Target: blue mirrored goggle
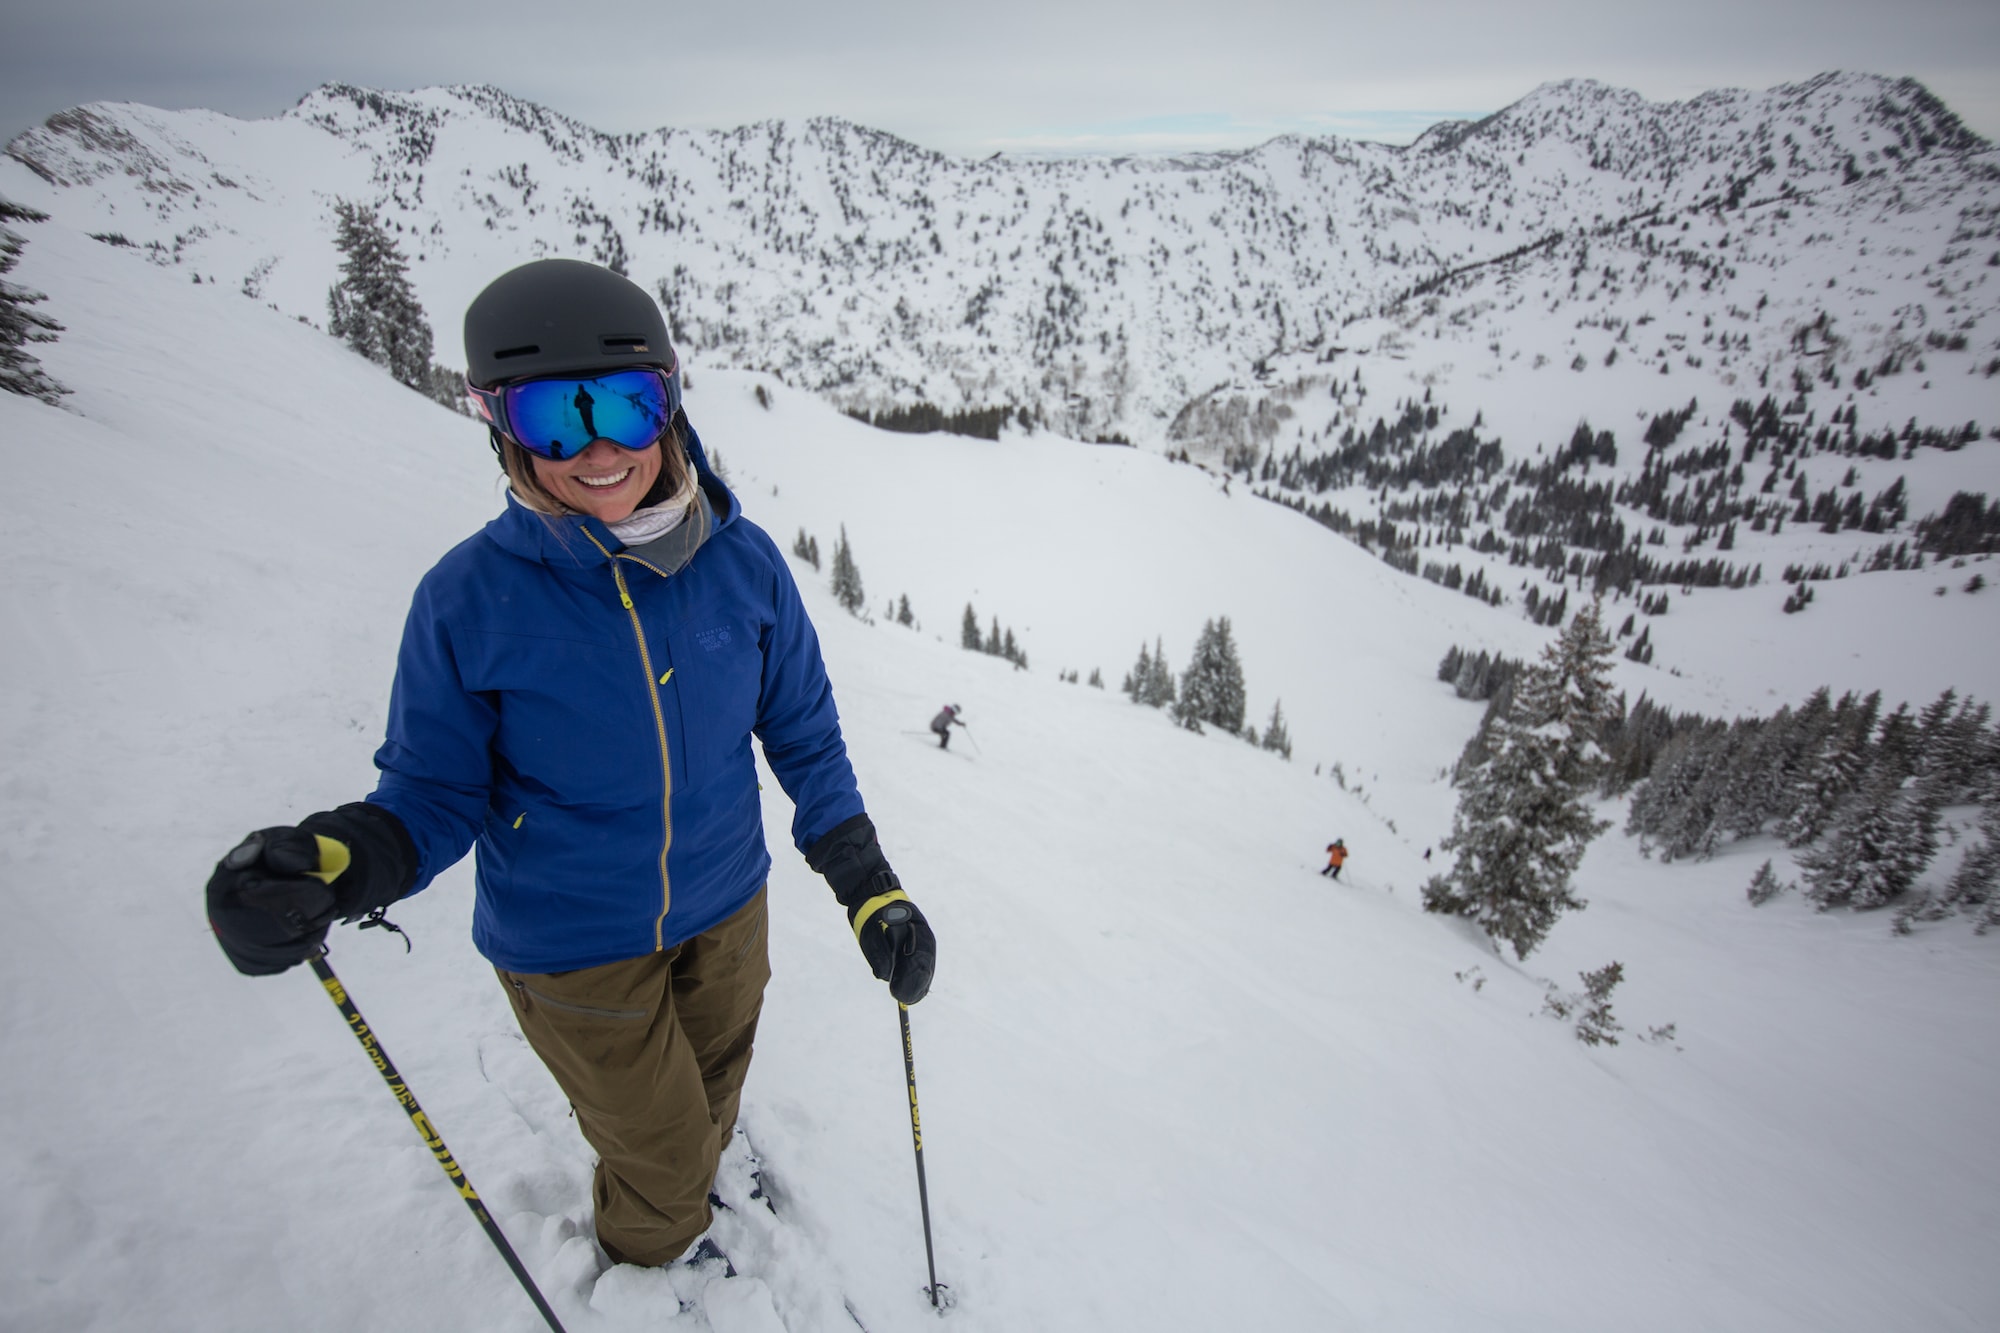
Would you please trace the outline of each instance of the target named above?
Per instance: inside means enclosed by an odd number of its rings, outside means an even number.
[[[468,384],[469,392],[485,421],[535,455],[558,461],[580,454],[593,440],[604,439],[634,452],[651,447],[663,435],[681,404],[677,377],[656,368],[640,367],[585,377],[548,377],[507,384],[490,390]]]

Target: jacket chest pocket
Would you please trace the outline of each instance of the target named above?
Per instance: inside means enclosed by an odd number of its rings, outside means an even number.
[[[737,623],[695,624],[675,634],[674,715],[678,720],[685,767],[691,785],[699,785],[731,773],[747,759],[760,696],[763,659],[754,631]]]

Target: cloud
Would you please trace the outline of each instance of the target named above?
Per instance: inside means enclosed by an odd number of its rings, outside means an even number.
[[[1226,7],[1190,0],[1028,0],[1003,8],[866,0],[845,6],[762,0],[729,5],[576,9],[534,0],[355,0],[337,7],[272,6],[265,0],[73,0],[16,9],[0,54],[0,135],[8,136],[67,106],[100,98],[271,116],[326,80],[395,89],[456,82],[491,83],[614,133],[671,126],[721,128],[768,118],[832,114],[889,130],[928,147],[976,156],[1000,149],[1132,151],[1241,147],[1290,131],[1407,139],[1432,118],[1497,110],[1550,78],[1590,77],[1666,100],[1724,86],[1764,87],[1839,67],[1923,78],[1979,131],[2000,138],[2000,7],[1987,0],[1685,0],[1668,10],[1589,0],[1443,0],[1357,10],[1316,0],[1242,0]]]

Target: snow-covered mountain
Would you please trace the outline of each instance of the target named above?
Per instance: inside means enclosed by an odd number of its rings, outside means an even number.
[[[2000,1174],[1981,1151],[2000,1086],[1994,1031],[2000,955],[1960,921],[1893,938],[1883,915],[1815,914],[1795,895],[1752,909],[1742,889],[1774,840],[1725,846],[1712,862],[1663,866],[1609,833],[1578,876],[1588,900],[1524,966],[1415,902],[1454,795],[1440,777],[1480,713],[1434,677],[1452,643],[1528,655],[1548,633],[1519,614],[1404,575],[1322,526],[1155,454],[1038,436],[991,441],[875,432],[763,374],[697,370],[688,407],[753,518],[780,538],[848,530],[872,608],[907,593],[922,628],[848,617],[816,570],[794,563],[825,648],[861,782],[895,864],[941,934],[939,984],[913,1015],[937,1260],[959,1330],[1772,1330],[1989,1329],[2000,1317],[1990,1266]],[[38,354],[74,393],[58,407],[0,394],[10,466],[0,605],[0,1049],[0,1322],[21,1330],[540,1329],[538,1319],[312,979],[237,977],[209,939],[199,890],[216,856],[242,833],[364,792],[407,596],[421,572],[499,505],[481,433],[296,320],[53,222],[26,223],[19,271],[67,328]],[[932,1330],[896,1019],[822,884],[780,844],[772,879],[774,976],[743,1110],[780,1209],[729,1234],[743,1276],[726,1282],[595,1264],[588,1242],[590,1155],[468,938],[469,865],[398,910],[417,945],[341,930],[332,961],[441,1133],[573,1333]],[[2000,699],[2000,625],[1991,596],[1930,596],[1931,572],[1826,581],[1812,613],[1783,617],[1753,593],[1677,599],[1657,663],[1619,662],[1620,685],[1716,710],[1793,701],[1825,681],[1921,700],[1945,685]],[[1110,680],[1157,633],[1175,665],[1211,614],[1234,618],[1256,719],[1282,696],[1299,746],[1292,762],[1056,675],[1099,666]],[[1588,1051],[1541,1011],[1545,989],[1617,959],[1624,1044]],[[1032,671],[956,646],[965,602],[1022,633]],[[973,731],[942,755],[921,730],[942,700],[964,704]],[[1340,886],[1313,873],[1336,833],[1354,850]],[[784,797],[767,782],[767,828],[788,826]],[[1979,452],[1924,450],[1916,465],[1958,465]]]
[[[1884,914],[1814,914],[1794,894],[1753,910],[1743,887],[1778,843],[1762,835],[1670,867],[1608,833],[1578,876],[1586,899],[1524,966],[1414,901],[1456,797],[1443,776],[1480,715],[1435,676],[1451,647],[1530,658],[1552,633],[1546,608],[1607,588],[1625,695],[1716,717],[1771,712],[1822,684],[1920,705],[1945,689],[2000,701],[2000,602],[1986,584],[1987,507],[1944,536],[1921,520],[2000,493],[2000,183],[1994,154],[1914,84],[1842,75],[1661,107],[1592,83],[1550,85],[1479,125],[1440,126],[1407,149],[1303,138],[1195,160],[964,163],[835,120],[612,138],[488,88],[388,94],[331,86],[266,122],[102,104],[65,113],[8,146],[0,194],[38,208],[15,273],[65,330],[33,351],[72,393],[58,407],[0,394],[0,434],[13,448],[0,606],[0,1052],[21,1076],[0,1087],[0,1308],[23,1329],[540,1327],[311,982],[235,977],[207,939],[198,885],[236,836],[365,791],[404,605],[420,572],[499,505],[482,434],[324,336],[336,199],[373,204],[398,237],[448,358],[458,309],[498,271],[540,253],[600,258],[661,291],[693,362],[688,410],[754,518],[779,538],[850,536],[873,615],[850,618],[802,561],[858,771],[892,856],[944,941],[939,987],[915,1013],[939,1262],[966,1329],[1987,1329],[2000,1319],[1989,1271],[1999,1177],[1978,1151],[2000,1088],[1993,944],[1956,919],[1892,938]],[[893,1020],[818,881],[777,848],[773,984],[745,1108],[785,1220],[735,1241],[748,1281],[712,1290],[590,1262],[587,1152],[465,935],[469,866],[404,908],[419,950],[343,932],[335,962],[570,1329],[930,1328]],[[1232,618],[1255,724],[1282,699],[1292,763],[1059,675],[1119,675],[1155,641],[1176,667],[1215,615]],[[1617,959],[1625,1045],[1588,1053],[1539,1011],[1546,988]],[[882,433],[840,413],[917,403],[1026,412],[999,440]],[[1032,671],[956,646],[965,606],[1016,635]],[[938,755],[920,729],[944,699],[967,706],[977,753]],[[1355,851],[1343,886],[1316,878],[1317,849],[1338,833]],[[1970,840],[1962,808],[1922,886],[1940,884]]]
[[[2000,249],[2000,158],[1916,82],[1832,73],[1765,92],[1718,92],[1664,106],[1588,80],[1547,85],[1481,123],[1442,123],[1407,148],[1293,135],[1245,152],[1170,159],[961,161],[834,118],[612,137],[486,86],[388,93],[330,84],[268,121],[102,103],[63,113],[10,142],[0,189],[83,231],[319,323],[336,266],[331,215],[336,198],[376,205],[400,238],[445,350],[455,347],[454,315],[492,274],[529,256],[566,254],[613,264],[658,291],[697,364],[767,371],[848,407],[1012,408],[1075,438],[1112,434],[1201,454],[1234,443],[1269,444],[1273,410],[1313,395],[1355,401],[1358,362],[1379,410],[1415,382],[1437,389],[1472,420],[1485,378],[1530,366],[1600,365],[1615,348],[1628,369],[1675,376],[1660,397],[1717,403],[1798,367],[1851,384],[1856,371],[1928,357],[1934,381],[1952,381],[2000,353],[1991,260]],[[1896,403],[1892,420],[1961,423],[1959,394]],[[1554,443],[1575,413],[1503,423]]]

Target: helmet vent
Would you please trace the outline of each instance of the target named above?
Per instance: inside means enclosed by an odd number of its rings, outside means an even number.
[[[631,353],[644,353],[649,351],[648,339],[643,336],[602,336],[599,341],[603,352],[608,355]]]
[[[541,349],[538,345],[528,345],[498,350],[492,354],[494,360],[503,360],[516,357],[532,355],[539,353]]]

